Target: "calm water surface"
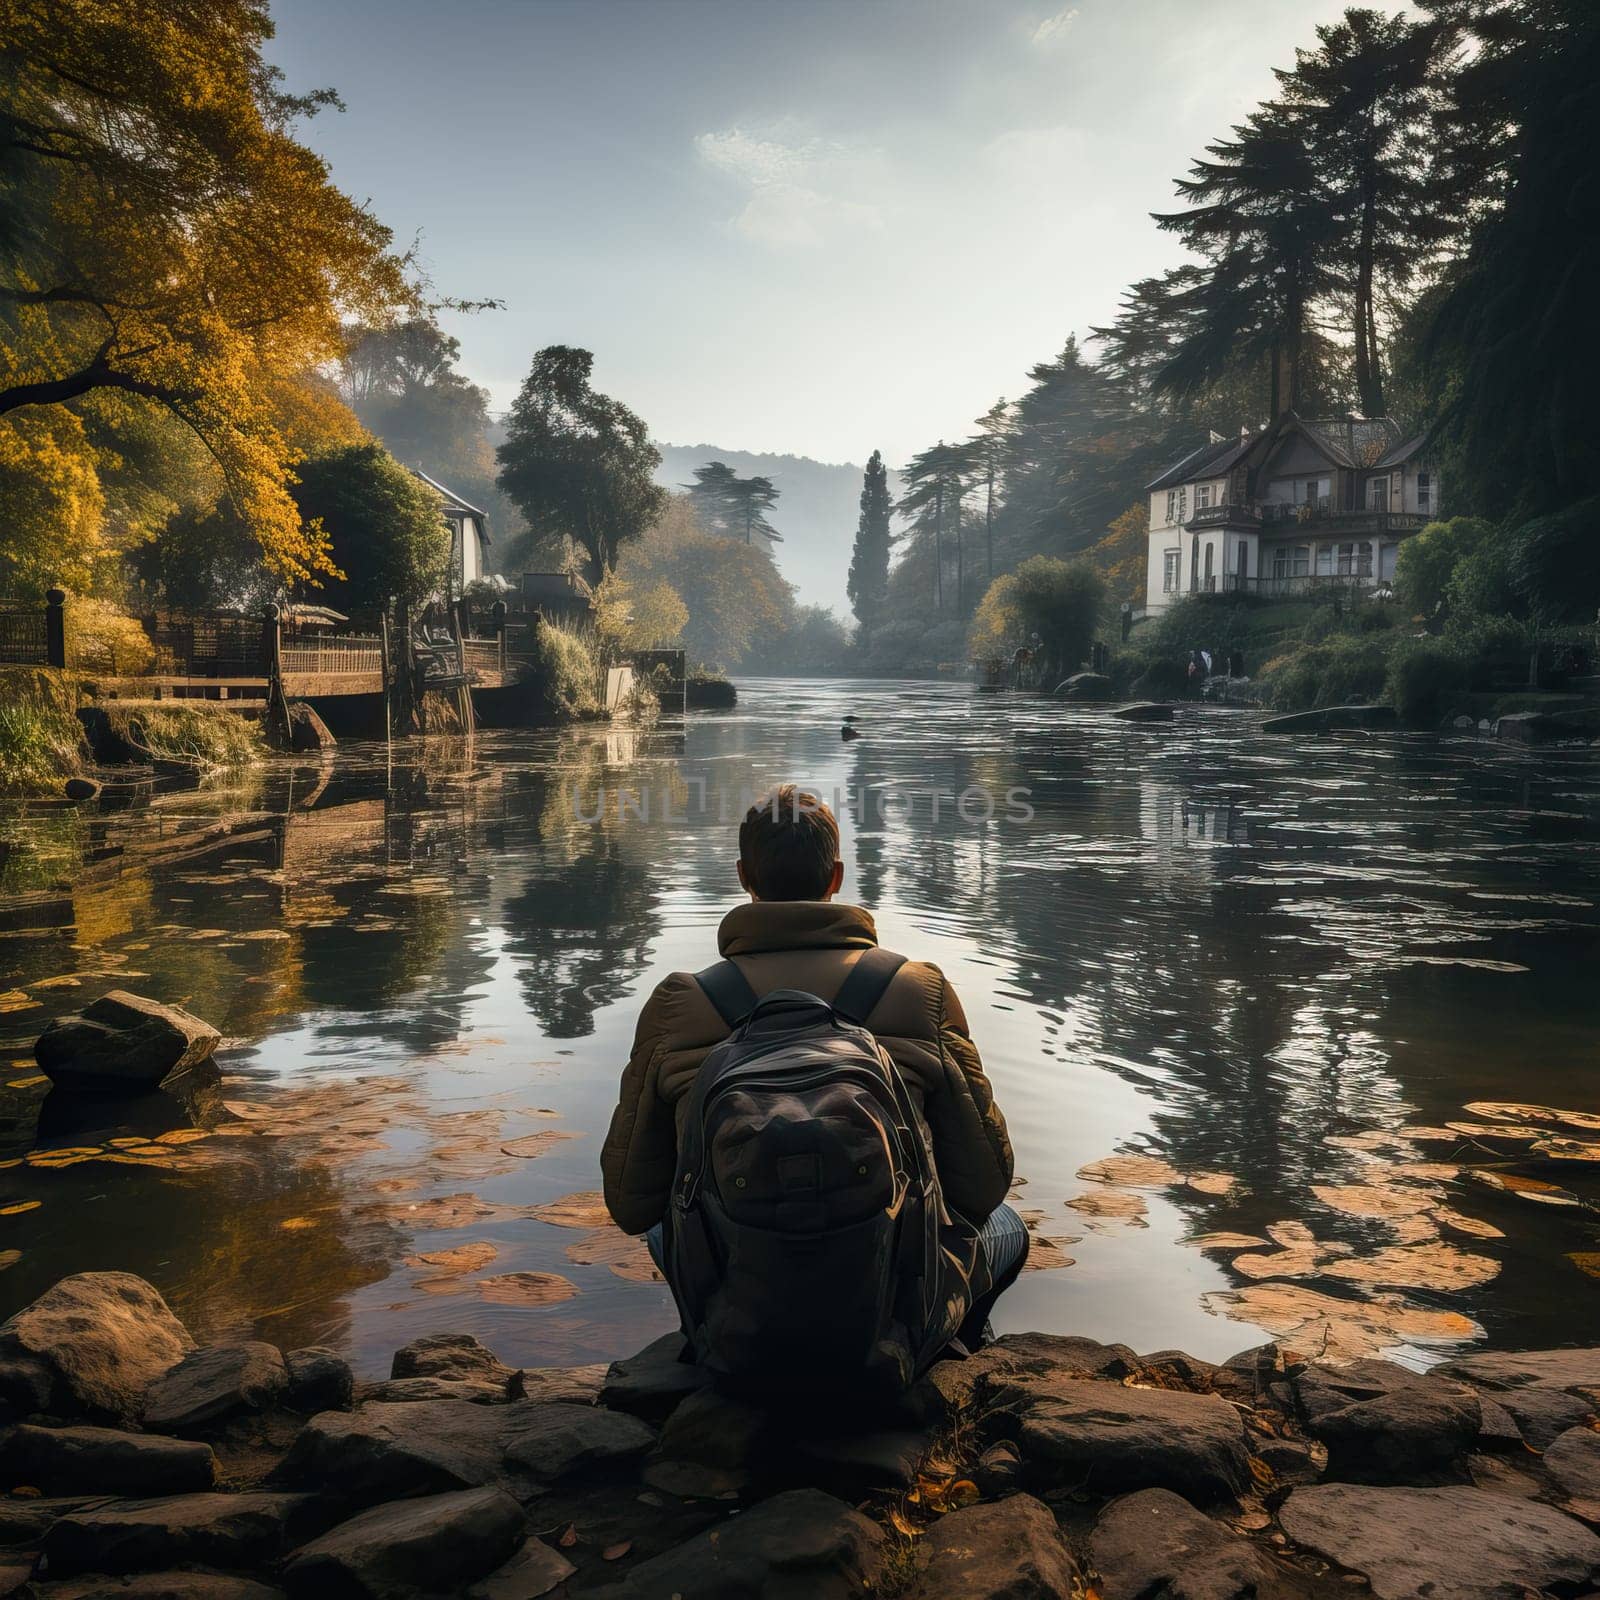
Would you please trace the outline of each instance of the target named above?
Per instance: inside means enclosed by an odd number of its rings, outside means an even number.
[[[346,745],[330,768],[279,763],[230,787],[169,796],[79,825],[57,816],[28,821],[32,879],[65,878],[49,928],[0,934],[0,1314],[72,1271],[121,1267],[155,1281],[199,1335],[336,1343],[376,1376],[396,1346],[423,1331],[468,1329],[524,1365],[611,1359],[673,1325],[669,1297],[637,1252],[595,1213],[598,1153],[639,1003],[662,974],[713,959],[715,927],[734,894],[731,817],[742,793],[783,776],[870,798],[866,818],[846,816],[847,894],[874,909],[884,943],[942,964],[961,994],[1016,1141],[1021,1205],[1044,1241],[996,1321],[1223,1357],[1273,1331],[1309,1347],[1390,1348],[1418,1362],[1475,1339],[1513,1346],[1591,1338],[1600,1312],[1600,1165],[1528,1158],[1529,1133],[1495,1141],[1442,1127],[1482,1100],[1600,1113],[1600,843],[1537,837],[1518,810],[1600,813],[1600,750],[1521,752],[1467,737],[1266,737],[1253,715],[1185,709],[1171,726],[1131,727],[1090,711],[926,684],[746,682],[739,710],[657,730],[498,734],[396,750]],[[191,1008],[224,1031],[220,1082],[128,1105],[49,1096],[29,1051],[44,1022],[117,985]],[[1514,1193],[1474,1179],[1462,1165],[1551,1186]],[[1011,788],[1026,789],[1031,821],[1006,819]],[[1079,1171],[1113,1154],[1149,1160]],[[841,743],[847,712],[866,737]]]

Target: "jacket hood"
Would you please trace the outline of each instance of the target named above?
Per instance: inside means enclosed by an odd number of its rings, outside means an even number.
[[[870,948],[878,943],[872,914],[859,907],[839,902],[809,901],[752,901],[735,906],[723,919],[718,932],[719,951],[724,958],[787,950],[841,948]]]

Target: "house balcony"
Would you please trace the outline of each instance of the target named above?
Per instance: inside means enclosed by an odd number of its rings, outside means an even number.
[[[1206,587],[1270,598],[1299,597],[1327,594],[1340,590],[1370,590],[1387,586],[1387,582],[1370,573],[1301,573],[1242,577],[1234,572],[1221,575],[1220,580],[1211,579]]]
[[[1335,508],[1327,497],[1314,502],[1284,503],[1234,503],[1198,508],[1184,525],[1185,532],[1200,532],[1226,528],[1260,532],[1265,539],[1303,530],[1312,537],[1345,537],[1399,535],[1419,531],[1430,520],[1427,514],[1356,508]]]

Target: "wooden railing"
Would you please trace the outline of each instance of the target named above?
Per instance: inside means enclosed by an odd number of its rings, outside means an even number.
[[[463,661],[468,674],[501,674],[504,670],[504,652],[502,642],[496,639],[467,639],[462,642]]]
[[[286,675],[382,674],[383,668],[382,640],[377,635],[304,635],[292,641],[286,639],[280,650],[281,671]]]
[[[50,658],[46,608],[34,603],[0,598],[0,664],[49,666]]]

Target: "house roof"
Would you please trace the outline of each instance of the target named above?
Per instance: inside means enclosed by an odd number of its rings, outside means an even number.
[[[443,508],[446,514],[455,513],[472,515],[479,520],[479,534],[486,546],[491,542],[487,529],[488,512],[469,502],[445,485],[417,467],[411,467],[412,473],[436,492],[444,502]]]
[[[1363,418],[1353,414],[1342,418],[1301,419],[1292,415],[1285,421],[1295,425],[1339,466],[1354,469],[1374,467],[1382,455],[1396,444],[1402,434],[1399,426],[1391,417]]]
[[[1230,470],[1259,438],[1260,434],[1250,434],[1208,443],[1182,459],[1147,485],[1147,493],[1173,487],[1202,478],[1213,477]]]
[[[1395,444],[1382,458],[1377,464],[1379,469],[1399,465],[1410,459],[1420,451],[1428,436],[1424,433],[1415,436],[1403,442]]]

